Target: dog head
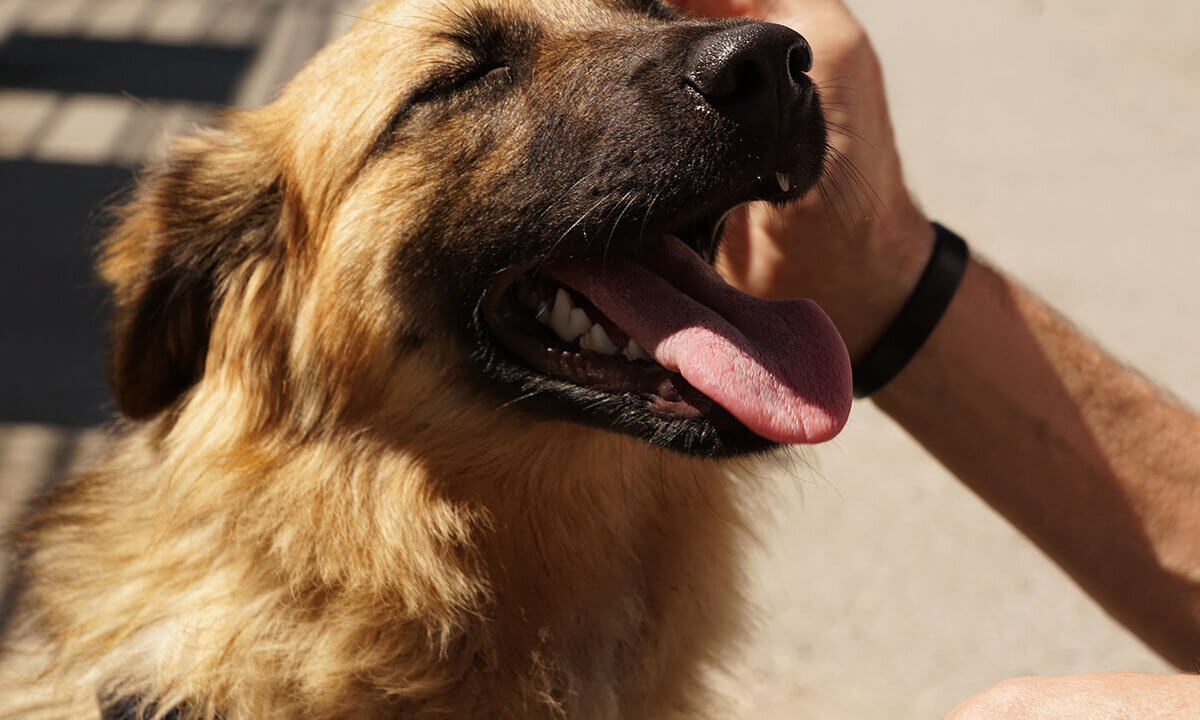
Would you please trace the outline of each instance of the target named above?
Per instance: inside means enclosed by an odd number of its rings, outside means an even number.
[[[776,443],[822,441],[839,431],[849,410],[849,360],[833,326],[813,303],[756,301],[724,284],[711,268],[725,214],[752,200],[786,204],[813,188],[823,165],[827,137],[817,94],[806,74],[813,59],[804,38],[782,26],[738,20],[698,21],[654,0],[384,0],[367,9],[352,31],[321,53],[268,108],[229,116],[222,127],[180,142],[167,166],[149,176],[105,248],[102,270],[117,298],[110,377],[124,413],[141,420],[185,403],[193,386],[203,382],[254,406],[262,423],[290,420],[308,428],[332,417],[369,423],[419,421],[429,403],[509,408],[633,435],[672,449],[708,456],[757,451]]]

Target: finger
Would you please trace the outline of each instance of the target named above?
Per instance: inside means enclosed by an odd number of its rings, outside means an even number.
[[[750,243],[750,234],[748,208],[743,207],[734,211],[725,221],[725,226],[721,238],[721,257],[717,263],[726,277],[739,283],[747,278],[751,270],[750,266],[752,250]]]

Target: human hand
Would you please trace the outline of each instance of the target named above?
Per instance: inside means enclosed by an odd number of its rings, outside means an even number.
[[[949,714],[944,720],[1178,720],[1200,717],[1200,678],[1195,676],[1167,675],[1108,674],[1052,678],[1020,678],[1003,682],[972,698]]]
[[[751,205],[730,217],[719,267],[728,279],[748,292],[767,298],[808,297],[818,302],[837,324],[854,360],[863,356],[873,345],[916,286],[934,243],[932,229],[905,187],[888,111],[880,63],[861,25],[841,0],[676,0],[681,9],[698,16],[744,16],[789,25],[805,36],[814,50],[815,62],[810,76],[818,86],[830,130],[828,170],[818,190],[780,212],[764,204]]]

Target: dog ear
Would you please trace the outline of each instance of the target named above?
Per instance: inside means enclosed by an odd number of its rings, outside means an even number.
[[[277,227],[281,204],[278,174],[269,170],[270,157],[255,150],[232,130],[216,130],[175,142],[170,162],[144,179],[133,202],[119,212],[116,226],[101,248],[100,274],[113,293],[113,317],[110,330],[109,381],[120,410],[132,419],[148,419],[171,405],[203,376],[212,325],[230,272],[268,244]]]

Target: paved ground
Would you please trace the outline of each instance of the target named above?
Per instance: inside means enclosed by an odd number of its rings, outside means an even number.
[[[909,175],[928,211],[965,234],[979,251],[1011,270],[1109,348],[1196,407],[1200,401],[1200,291],[1196,283],[1200,251],[1200,6],[1189,0],[1105,4],[1089,0],[995,0],[991,2],[850,0],[869,26],[884,58]],[[753,593],[764,602],[763,626],[741,683],[742,717],[770,720],[796,718],[933,719],[974,690],[1008,676],[1108,670],[1155,670],[1164,666],[1084,598],[1067,579],[869,405],[859,405],[844,436],[814,455],[819,470],[780,484],[790,499],[777,531],[766,535]]]
[[[1123,4],[1076,0],[996,0],[990,3],[855,1],[885,57],[900,135],[913,185],[930,211],[971,238],[977,249],[1012,270],[1121,356],[1192,403],[1199,403],[1200,295],[1194,281],[1200,266],[1200,6],[1189,0],[1152,0]],[[1165,666],[1101,613],[1034,549],[965,491],[870,405],[859,405],[846,433],[832,445],[779,465],[777,522],[764,518],[750,592],[761,606],[761,631],[727,679],[737,718],[937,718],[969,693],[1006,676],[1105,670],[1158,670]],[[30,491],[93,452],[103,435],[76,431],[102,420],[111,409],[100,377],[98,296],[90,281],[87,247],[94,237],[94,206],[128,181],[131,168],[158,152],[164,132],[186,129],[220,104],[251,105],[264,101],[312,50],[348,21],[337,12],[349,3],[230,0],[0,0],[0,203],[6,259],[0,266],[0,424],[0,523]],[[34,61],[54,56],[53,73]]]
[[[112,410],[97,367],[102,345],[103,295],[94,282],[89,252],[106,220],[102,209],[130,186],[134,169],[161,153],[166,138],[201,123],[220,105],[254,106],[266,102],[312,52],[350,21],[340,11],[359,3],[327,0],[0,0],[0,209],[6,237],[22,240],[6,244],[9,260],[0,266],[0,346],[20,348],[21,352],[6,355],[0,379],[0,422],[34,422],[83,427],[105,420]]]

